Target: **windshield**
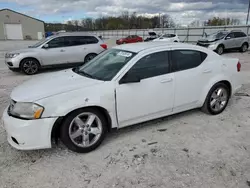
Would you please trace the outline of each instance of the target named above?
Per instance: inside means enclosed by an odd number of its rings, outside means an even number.
[[[53,38],[53,36],[49,36],[51,37],[46,38],[31,46],[28,47],[31,48],[36,48],[40,46],[48,41],[52,38]]]
[[[222,39],[223,38],[229,33],[225,31],[221,31],[208,35],[207,39],[210,40]]]
[[[118,49],[110,49],[102,53],[95,58],[90,61],[86,64],[80,67],[73,69],[73,71],[81,75],[95,79],[101,80],[108,81],[112,80],[113,78],[122,68],[128,62],[137,54],[135,53]]]

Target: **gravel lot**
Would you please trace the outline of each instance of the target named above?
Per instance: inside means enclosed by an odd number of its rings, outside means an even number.
[[[13,188],[48,188],[52,187],[69,188],[102,187],[106,188],[115,187],[123,187],[127,188],[140,187],[145,188],[150,187],[161,188],[172,187],[177,188],[181,187],[200,188],[217,188],[221,187],[232,188],[243,188],[248,187],[247,182],[250,178],[250,96],[242,96],[250,93],[250,52],[244,53],[233,52],[225,54],[225,56],[238,57],[242,64],[242,73],[245,85],[237,96],[232,97],[228,106],[224,113],[216,116],[211,116],[204,114],[198,110],[194,110],[127,128],[109,134],[103,144],[96,150],[87,154],[77,154],[69,151],[61,144],[51,149],[35,151],[18,151],[9,146],[6,140],[6,134],[0,125],[0,187]],[[0,42],[0,119],[4,108],[8,105],[9,95],[12,89],[20,83],[35,76],[27,76],[9,71],[4,65],[3,56],[6,50],[17,49],[35,42]],[[108,41],[109,46],[113,45],[115,41]]]

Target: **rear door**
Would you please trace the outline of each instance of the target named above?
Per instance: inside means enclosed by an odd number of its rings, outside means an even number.
[[[237,47],[236,46],[234,33],[229,33],[225,38],[224,42],[223,43],[225,47],[225,49],[229,49]]]
[[[92,36],[67,36],[66,38],[69,42],[70,46],[66,53],[68,54],[68,63],[77,63],[84,62],[85,56],[92,53],[99,54],[102,50],[100,46],[99,44],[98,46],[99,41],[96,37]]]
[[[246,35],[242,32],[234,32],[235,38],[235,46],[236,48],[240,48],[244,42]]]
[[[201,92],[206,85],[207,82],[213,73],[212,69],[206,61],[207,55],[206,53],[195,50],[185,49],[176,49],[171,52],[172,71],[175,73],[175,88],[174,111],[176,112],[197,107],[197,102],[199,101]]]

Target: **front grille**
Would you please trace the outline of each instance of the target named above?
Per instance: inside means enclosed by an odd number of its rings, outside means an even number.
[[[207,47],[211,44],[203,43],[199,43],[198,41],[197,45],[200,46],[205,47]]]

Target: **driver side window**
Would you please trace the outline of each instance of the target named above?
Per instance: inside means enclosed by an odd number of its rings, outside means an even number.
[[[147,55],[142,58],[128,71],[128,75],[132,74],[141,79],[144,79],[157,76],[163,75],[169,73],[169,67],[170,69],[168,57],[169,55],[168,51],[161,51],[163,52],[158,52]]]
[[[234,33],[231,33],[227,35],[226,39],[227,37],[234,38]]]
[[[55,38],[50,41],[47,43],[49,46],[49,48],[56,48],[68,46],[67,45],[64,37],[57,37],[59,38]]]

